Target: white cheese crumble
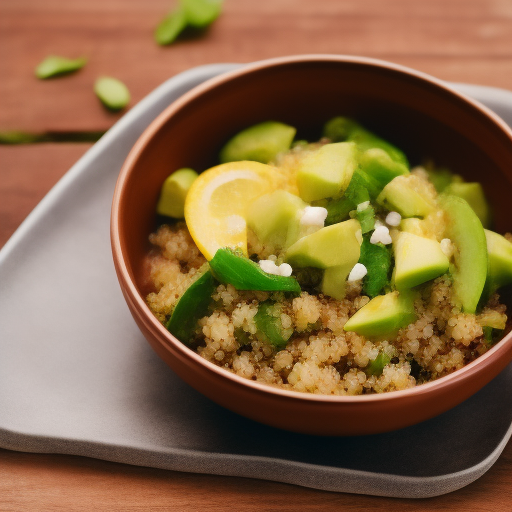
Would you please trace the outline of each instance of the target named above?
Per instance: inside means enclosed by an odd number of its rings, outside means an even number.
[[[366,201],[357,205],[357,211],[360,212],[364,211],[365,210],[369,207],[370,203],[370,201]]]
[[[454,247],[451,240],[447,238],[445,238],[441,240],[440,244],[442,252],[450,259],[454,252]]]
[[[360,263],[356,263],[355,265],[349,274],[348,279],[349,282],[356,281],[360,280],[365,277],[367,273],[367,269],[364,265]]]
[[[390,235],[389,230],[386,226],[380,225],[373,232],[370,239],[370,243],[374,244],[381,243],[385,245],[392,243],[392,239]]]
[[[400,214],[398,212],[392,211],[391,210],[386,217],[385,222],[389,225],[394,227],[399,226],[400,223],[402,218]]]
[[[299,223],[303,226],[315,226],[324,227],[324,223],[328,213],[326,209],[322,207],[318,207],[306,206],[303,212]]]
[[[291,276],[292,272],[292,267],[286,263],[282,263],[280,266],[276,265],[275,261],[269,260],[260,260],[258,263],[261,269],[266,273],[281,276],[287,277]]]

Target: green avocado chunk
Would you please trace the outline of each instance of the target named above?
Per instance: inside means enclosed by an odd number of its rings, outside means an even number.
[[[354,143],[344,143],[326,144],[316,151],[310,153],[300,162],[297,172],[297,180],[300,198],[309,203],[318,200],[337,196],[344,192],[349,185],[353,174],[357,166],[356,153],[356,147]]]
[[[268,301],[266,301],[259,304],[258,311],[254,317],[255,324],[258,330],[258,335],[278,349],[284,348],[293,333],[293,329],[289,328],[285,329],[282,325],[281,318],[282,307],[278,304]]]
[[[310,235],[304,236],[287,249],[285,256],[285,260],[293,267],[313,267],[325,269],[330,267],[343,266],[351,264],[353,267],[360,257],[360,243],[356,235],[360,228],[359,221],[352,219],[331,226],[325,227]]]
[[[482,223],[484,227],[488,227],[490,220],[490,209],[482,187],[480,183],[474,182],[469,183],[467,182],[462,183],[453,183],[446,187],[445,192],[465,199],[472,208]]]
[[[300,227],[300,212],[308,205],[297,196],[283,190],[277,190],[277,191],[267,194],[261,196],[249,205],[246,216],[247,224],[254,232],[258,238],[260,242],[279,248],[286,248],[296,241],[299,235]]]
[[[211,272],[208,270],[198,277],[187,289],[182,295],[175,306],[171,315],[166,324],[166,328],[177,338],[185,344],[189,344],[194,335],[198,320],[207,314],[208,307],[211,301],[211,297],[216,287],[216,283]]]
[[[322,293],[341,301],[345,296],[347,278],[355,263],[351,263],[330,267],[325,269],[321,284],[321,289]]]
[[[377,203],[391,211],[397,211],[403,217],[423,217],[432,212],[435,206],[432,200],[425,194],[415,188],[414,183],[410,180],[414,176],[403,175],[395,178],[387,184],[377,198]]]
[[[220,153],[220,162],[225,163],[233,161],[243,161],[247,160],[260,162],[266,164],[274,160],[277,154],[289,150],[296,132],[294,127],[279,122],[271,121],[266,121],[252,126],[240,132],[228,141],[222,149]]]
[[[500,287],[512,284],[512,244],[506,238],[499,234],[489,230],[484,230],[486,238],[488,255],[488,272],[485,287],[485,296],[486,300]]]
[[[334,142],[347,141],[351,141],[355,142],[361,151],[365,151],[369,149],[376,148],[384,150],[394,161],[399,162],[408,167],[408,162],[404,153],[393,145],[364,128],[357,122],[349,118],[340,116],[332,119],[324,125],[324,136],[330,139]]]
[[[361,252],[359,262],[365,266],[367,270],[367,274],[363,279],[363,292],[370,297],[375,297],[380,294],[386,287],[390,285],[390,281],[389,277],[391,265],[391,252],[389,248],[381,243],[375,244],[370,243],[370,235],[364,235],[361,247]]]
[[[279,276],[267,273],[262,270],[259,265],[242,255],[235,252],[228,248],[222,248],[217,250],[214,256],[209,263],[214,276],[223,283],[230,284],[234,286],[236,290],[250,290],[291,292],[299,294],[301,291],[300,286],[294,277]]]
[[[451,240],[456,248],[454,256],[454,267],[451,271],[453,282],[453,288],[455,295],[461,303],[464,312],[474,314],[482,294],[486,280],[488,263],[487,244],[485,233],[481,222],[469,204],[462,198],[447,194],[440,194],[440,203],[448,218],[448,223],[445,236]]]
[[[447,272],[449,268],[449,261],[446,255],[442,251],[440,243],[434,240],[406,232],[401,232],[396,237],[393,243],[395,266],[393,277],[394,284],[398,290],[409,289],[435,278]]]
[[[410,292],[402,292],[394,291],[384,295],[380,295],[374,298],[367,304],[357,311],[346,323],[344,327],[345,331],[355,332],[363,336],[370,338],[383,338],[394,335],[398,332],[399,329],[408,325],[416,319],[416,314],[414,308],[414,295]]]
[[[199,175],[194,170],[189,168],[182,168],[169,175],[162,185],[160,196],[157,205],[157,213],[161,215],[167,216],[179,219],[184,218],[184,207],[186,196],[192,184]]]

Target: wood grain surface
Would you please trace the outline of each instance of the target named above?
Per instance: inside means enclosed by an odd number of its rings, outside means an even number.
[[[512,0],[226,0],[223,14],[215,24],[197,38],[185,38],[168,47],[158,47],[151,38],[155,25],[173,5],[173,0],[0,0],[0,131],[21,130],[32,132],[106,130],[122,115],[106,112],[91,91],[96,76],[108,75],[123,79],[132,93],[132,106],[167,78],[196,65],[218,62],[246,62],[276,56],[303,53],[345,53],[380,58],[407,65],[450,81],[475,83],[512,89]],[[451,494],[427,500],[401,500],[325,492],[257,480],[189,474],[136,467],[71,456],[17,453],[0,449],[0,511],[206,510],[211,511],[343,510],[356,511],[454,510],[507,512],[512,509],[512,442],[497,462],[479,481]],[[90,144],[50,144],[0,146],[0,247],[61,175],[87,150]],[[48,54],[89,57],[87,67],[73,75],[46,81],[34,78],[34,67]]]

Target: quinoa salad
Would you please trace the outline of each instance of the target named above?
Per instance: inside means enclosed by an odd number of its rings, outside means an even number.
[[[490,232],[491,214],[481,184],[465,182],[461,177],[429,163],[411,168],[404,152],[350,118],[335,117],[326,124],[319,142],[296,140],[294,127],[271,121],[252,126],[229,139],[220,154],[220,164],[199,174],[191,169],[178,169],[165,180],[157,206],[159,226],[149,237],[151,248],[145,260],[146,301],[153,314],[172,334],[206,360],[244,378],[293,391],[333,395],[358,395],[407,389],[437,379],[458,370],[489,350],[510,329],[506,305],[500,302],[500,292],[512,283],[512,235]]]

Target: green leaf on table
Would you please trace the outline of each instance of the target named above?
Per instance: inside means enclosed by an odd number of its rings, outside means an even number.
[[[45,79],[78,71],[80,69],[87,63],[87,59],[83,57],[75,59],[71,59],[59,56],[48,56],[36,67],[35,72],[36,76],[41,79]]]
[[[130,94],[126,85],[117,79],[110,77],[99,77],[94,84],[94,91],[100,100],[108,109],[116,111],[125,107],[130,102]]]

